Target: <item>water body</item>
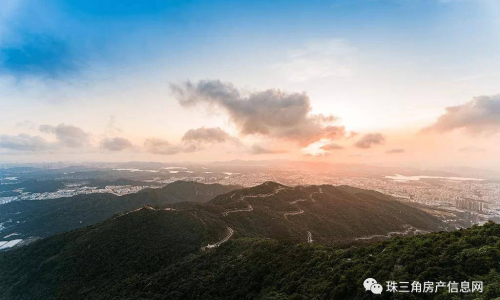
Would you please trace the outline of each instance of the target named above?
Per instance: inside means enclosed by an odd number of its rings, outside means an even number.
[[[139,172],[146,172],[155,173],[159,172],[156,170],[146,170],[130,168],[125,168],[121,169],[113,169],[113,170],[118,171],[122,171]]]
[[[433,176],[424,176],[420,175],[412,176],[406,176],[398,174],[396,174],[392,176],[385,176],[385,178],[390,179],[396,181],[406,182],[413,181],[418,181],[422,179],[440,179],[454,181],[483,181],[483,179],[474,178],[460,177],[453,177]]]
[[[3,180],[16,181],[17,181],[18,178],[16,177],[6,177],[4,178],[3,179]]]
[[[4,250],[12,247],[16,245],[23,240],[21,239],[14,239],[16,240],[6,241],[0,241],[0,250]]]

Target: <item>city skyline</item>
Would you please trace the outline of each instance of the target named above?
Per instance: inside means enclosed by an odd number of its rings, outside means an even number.
[[[238,159],[253,160],[282,159],[385,165],[417,166],[426,168],[463,165],[499,170],[500,130],[500,54],[500,4],[489,0],[410,0],[281,2],[167,1],[126,1],[119,9],[109,1],[46,1],[43,5],[29,0],[9,0],[0,13],[0,95],[3,108],[0,112],[0,162],[81,161],[213,161]]]

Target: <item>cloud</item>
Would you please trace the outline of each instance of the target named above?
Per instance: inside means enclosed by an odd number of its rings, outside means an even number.
[[[34,136],[26,134],[20,134],[16,135],[0,135],[0,148],[12,150],[23,151],[30,151],[34,152],[41,151],[48,149],[51,145],[45,139],[39,136]]]
[[[276,138],[282,138],[298,142],[303,147],[323,138],[334,139],[345,136],[345,128],[341,126],[333,126],[338,120],[335,116],[315,115],[310,114],[311,106],[309,97],[304,93],[287,93],[274,89],[251,93],[247,96],[242,96],[239,90],[229,83],[225,83],[218,80],[205,80],[194,83],[188,81],[180,85],[172,84],[171,86],[173,93],[183,107],[190,107],[204,103],[214,107],[221,108],[225,110],[242,135],[263,135]]]
[[[331,153],[329,152],[325,152],[323,153],[308,153],[304,154],[305,157],[320,158],[325,158],[331,156]]]
[[[283,150],[273,149],[267,148],[257,144],[253,144],[251,148],[250,149],[250,153],[253,154],[257,155],[262,154],[276,154],[285,153],[287,152]]]
[[[228,142],[234,143],[238,147],[242,145],[239,139],[229,134],[220,128],[218,127],[210,128],[202,127],[200,128],[187,130],[182,139],[182,143],[173,144],[164,139],[152,138],[147,139],[144,143],[144,146],[147,152],[155,154],[166,155],[172,155],[180,153],[188,153],[203,150],[202,146],[208,144],[218,144]]]
[[[331,144],[327,144],[319,148],[326,151],[336,150],[340,150],[345,148],[344,147],[340,145],[333,143],[329,143]]]
[[[482,96],[476,97],[472,100],[462,105],[447,107],[445,114],[439,117],[436,122],[432,125],[423,129],[422,132],[428,132],[432,131],[441,132],[448,132],[456,130],[463,130],[468,133],[474,135],[499,133],[500,129],[500,93],[499,95],[487,96]]]
[[[71,125],[60,124],[56,126],[48,125],[41,125],[38,129],[42,132],[51,134],[55,134],[57,140],[60,145],[65,147],[74,148],[78,148],[87,145],[88,141],[90,135],[81,129],[81,128]]]
[[[367,134],[366,134],[354,144],[356,148],[366,149],[370,148],[375,145],[379,145],[384,143],[385,139],[385,138],[382,134],[378,133],[369,133]]]
[[[124,131],[117,125],[117,123],[116,119],[114,115],[111,115],[108,120],[108,122],[106,126],[106,133],[112,135],[120,133]]]
[[[16,127],[18,127],[30,129],[34,129],[36,128],[35,123],[32,123],[34,122],[27,120],[26,120],[16,123]]]
[[[395,154],[404,153],[405,151],[405,149],[398,148],[396,149],[391,149],[386,151],[387,154]]]
[[[128,149],[133,147],[133,145],[128,139],[121,137],[116,137],[112,138],[106,138],[101,141],[101,148],[105,149],[109,151],[120,151]]]
[[[275,68],[284,75],[291,81],[296,82],[300,82],[330,77],[349,77],[353,75],[354,55],[357,50],[342,40],[335,39],[312,43],[291,53],[288,57],[287,61],[276,65]]]
[[[164,155],[172,155],[180,153],[187,153],[196,151],[198,148],[194,145],[171,145],[168,141],[161,139],[153,138],[149,138],[144,142],[144,146],[147,152],[155,154]]]
[[[479,148],[471,146],[469,147],[464,147],[458,150],[461,152],[470,153],[478,153],[485,152],[486,150],[482,148]]]
[[[359,132],[351,131],[350,131],[348,135],[346,137],[347,139],[351,139],[357,136],[358,136]]]
[[[188,130],[184,135],[182,139],[183,142],[206,143],[216,143],[233,142],[239,144],[239,140],[218,127],[212,128],[200,127],[202,128],[192,129]]]

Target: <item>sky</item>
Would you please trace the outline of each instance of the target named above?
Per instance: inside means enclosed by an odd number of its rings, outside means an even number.
[[[463,165],[500,170],[500,2],[493,0],[398,0],[258,1],[62,0],[4,0],[0,9],[0,162],[85,161],[196,161],[285,159],[429,168]]]

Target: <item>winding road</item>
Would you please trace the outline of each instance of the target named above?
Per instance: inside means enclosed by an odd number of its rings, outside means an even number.
[[[410,234],[411,233],[415,234],[413,235],[424,233],[428,233],[430,232],[424,230],[418,229],[408,224],[403,226],[407,229],[403,232],[401,232],[395,231],[387,233],[389,234],[383,235],[374,235],[363,237],[357,238],[354,240],[369,240],[375,238],[390,238],[394,236],[400,235],[405,236]]]
[[[251,206],[249,203],[248,208],[244,209],[239,209],[231,210],[223,212],[222,211],[223,216],[226,216],[231,213],[242,212],[248,212],[253,211],[253,209],[252,204]]]
[[[248,198],[259,198],[270,197],[275,195],[281,191],[287,189],[287,187],[277,187],[273,192],[265,194],[251,195],[242,195],[238,201],[239,202],[243,201]],[[231,238],[234,232],[230,227],[228,227],[229,233],[226,237],[217,243],[207,245],[206,247],[202,247],[202,249],[209,248],[215,248],[217,247]],[[244,212],[249,212],[253,211],[252,205],[248,204],[248,207],[243,209],[235,209],[222,212],[222,216],[227,216],[231,213]],[[300,207],[298,211],[288,212],[283,213],[284,218],[288,220],[288,217],[305,213],[305,211]],[[313,196],[315,194],[319,194],[323,193],[322,187],[318,187],[318,191],[310,193],[309,197],[312,202],[316,201]],[[307,243],[311,244],[313,241],[312,233],[309,231],[307,231],[308,234],[307,239]],[[300,202],[309,201],[306,199],[298,199],[290,202],[291,206]],[[230,197],[232,200],[236,195],[236,193],[232,193]]]
[[[266,194],[250,195],[242,195],[238,201],[240,201],[240,202],[246,199],[247,198],[260,198],[269,197],[275,195],[279,192],[283,190],[287,189],[287,187],[278,187],[271,193]],[[231,196],[231,200],[237,194],[235,193],[234,192]]]
[[[303,213],[305,212],[304,210],[299,208],[299,211],[294,212],[290,212],[284,213],[284,216],[287,220],[288,218],[288,216],[298,215]]]
[[[218,242],[214,244],[209,244],[205,247],[202,247],[202,251],[205,248],[211,249],[212,248],[216,248],[220,246],[222,244],[227,241],[233,236],[234,232],[234,231],[231,227],[227,227],[228,231],[229,231],[227,235],[221,240]]]
[[[308,201],[305,199],[300,199],[290,202],[290,204],[295,204],[299,202]]]
[[[157,209],[151,206],[147,205],[140,207],[134,210],[129,211],[118,215],[117,217],[121,217],[129,214],[132,213],[140,211],[144,209],[156,211],[161,211],[159,210],[168,211],[175,211],[177,210],[173,208],[169,208]]]

